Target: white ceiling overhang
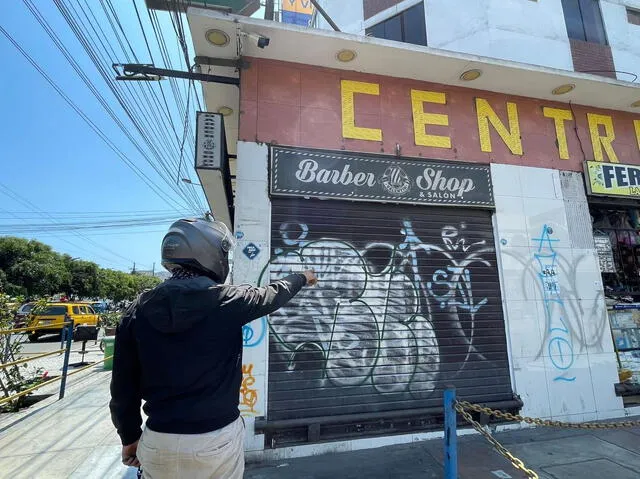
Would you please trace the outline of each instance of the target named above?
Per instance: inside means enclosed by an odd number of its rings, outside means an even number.
[[[640,100],[640,84],[587,74],[555,69],[442,50],[358,35],[302,27],[197,8],[189,8],[187,13],[196,55],[231,60],[247,57],[276,60],[336,69],[450,85],[557,102],[563,102],[606,109],[640,113],[640,108],[630,106]],[[225,105],[234,111],[224,119],[229,153],[235,155],[237,148],[239,109],[239,86],[203,82],[204,97],[208,111],[216,112]],[[223,47],[217,47],[207,41],[206,34],[211,29],[223,30],[230,38],[229,44]],[[203,66],[200,72],[239,78],[239,71],[233,67]],[[344,48],[357,52],[357,58],[349,63],[340,63],[335,55]],[[460,81],[460,74],[471,69],[480,69],[483,76],[471,82]],[[260,48],[245,34],[256,34],[269,38],[270,44],[265,48]],[[561,96],[553,95],[551,90],[566,83],[575,84],[575,90]],[[235,176],[235,161],[231,160],[231,174]]]
[[[640,99],[640,84],[586,74],[458,53],[363,36],[309,28],[222,13],[205,9],[189,8],[188,15],[196,55],[233,59],[240,56],[262,58],[401,78],[405,78],[541,99],[573,103],[587,106],[640,113],[640,108],[634,108],[630,105]],[[238,99],[238,88],[215,84],[206,84],[207,107],[213,109]],[[205,35],[209,29],[219,29],[227,32],[231,41],[225,48],[216,47],[206,40]],[[258,34],[270,38],[270,45],[261,50],[240,32]],[[349,63],[340,63],[335,54],[343,48],[357,51],[357,58]],[[464,82],[458,78],[463,71],[477,68],[483,71],[482,77],[472,82]],[[554,88],[567,83],[576,84],[575,91],[557,97],[551,93]],[[238,77],[234,69],[214,67],[216,74]],[[228,119],[237,126],[237,115]]]

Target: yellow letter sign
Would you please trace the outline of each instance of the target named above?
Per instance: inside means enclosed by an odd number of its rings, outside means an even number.
[[[639,151],[640,149],[640,120],[634,120],[634,124],[638,145]]]
[[[443,148],[451,148],[451,141],[450,137],[438,135],[431,135],[426,132],[426,125],[430,125],[449,126],[449,115],[424,112],[424,103],[446,104],[446,94],[437,92],[415,90],[411,89],[411,94],[414,128],[415,145]]]
[[[615,133],[613,125],[613,121],[611,117],[607,115],[592,114],[588,112],[587,116],[594,156],[595,160],[600,162],[604,161],[603,149],[606,153],[611,163],[620,163],[613,148],[612,143],[615,138]],[[599,129],[600,125],[604,126],[605,131],[605,135],[601,137]]]
[[[507,102],[507,109],[509,124],[509,129],[507,129],[486,99],[476,98],[476,105],[481,148],[482,152],[492,152],[491,140],[489,126],[490,123],[513,154],[518,155],[523,155],[523,151],[520,134],[520,128],[516,103]]]
[[[354,97],[356,93],[380,96],[380,89],[379,84],[346,80],[341,80],[341,87],[342,117],[342,134],[344,138],[359,139],[373,141],[382,141],[382,130],[373,128],[357,127],[355,124],[355,112]]]
[[[569,110],[559,109],[544,107],[543,109],[543,113],[545,117],[554,119],[559,152],[559,157],[564,160],[568,160],[570,158],[568,150],[566,131],[564,122],[567,121],[573,120],[573,113]]]

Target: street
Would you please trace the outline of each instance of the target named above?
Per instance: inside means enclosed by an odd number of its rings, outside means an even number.
[[[54,335],[44,336],[34,343],[29,342],[26,335],[12,335],[12,341],[23,341],[19,357],[15,359],[32,357],[40,354],[52,352],[62,349],[60,335]],[[43,374],[46,372],[50,376],[59,375],[62,369],[64,357],[63,353],[48,356],[29,362],[27,367],[29,371],[35,374],[38,370]],[[102,358],[103,354],[99,347],[100,340],[95,341],[91,340],[86,343],[86,353],[84,358],[84,362],[94,362]],[[81,352],[82,346],[82,342],[75,340],[72,344],[69,364],[72,366],[83,361]]]

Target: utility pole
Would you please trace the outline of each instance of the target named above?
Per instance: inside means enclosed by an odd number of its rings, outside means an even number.
[[[275,0],[266,0],[265,5],[265,14],[264,16],[265,20],[274,20]]]
[[[153,262],[152,271],[152,276],[155,277],[155,262]]]
[[[133,275],[136,274],[136,264],[134,260],[132,273]]]

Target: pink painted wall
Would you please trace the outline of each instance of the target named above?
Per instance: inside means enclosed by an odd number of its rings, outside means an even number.
[[[640,120],[640,115],[573,106],[575,121],[565,123],[570,160],[561,160],[558,153],[554,121],[543,116],[542,107],[569,109],[569,104],[551,102],[404,79],[377,76],[260,59],[250,59],[252,67],[243,71],[241,77],[241,109],[239,139],[283,145],[377,153],[394,154],[396,142],[402,147],[402,156],[458,160],[483,163],[491,162],[581,171],[585,160],[593,160],[593,150],[587,122],[587,112],[613,116],[616,137],[613,146],[621,163],[640,164],[640,149],[634,128],[634,120]],[[517,103],[524,155],[520,156],[512,154],[496,132],[491,127],[492,153],[481,152],[475,106],[475,97],[485,98],[507,126],[506,101]],[[428,112],[449,114],[449,126],[429,126],[429,134],[451,136],[452,149],[415,146],[410,89],[444,92],[447,96],[447,105],[425,104]],[[340,83],[342,79],[380,83],[380,96],[355,95],[356,126],[383,129],[383,142],[347,139],[342,138],[341,88]]]

